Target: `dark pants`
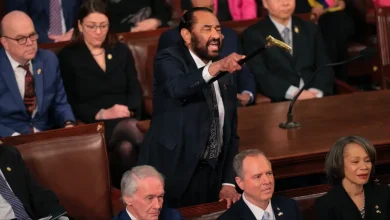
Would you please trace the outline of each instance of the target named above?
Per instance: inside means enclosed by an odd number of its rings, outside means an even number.
[[[205,161],[198,162],[198,164],[187,188],[183,194],[180,199],[170,198],[165,197],[164,203],[167,207],[171,208],[175,208],[191,206],[206,203],[214,202],[218,201],[219,197],[219,191],[222,185],[218,180],[218,170],[214,169]]]

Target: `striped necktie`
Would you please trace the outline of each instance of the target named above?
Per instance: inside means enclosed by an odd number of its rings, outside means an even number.
[[[266,211],[264,211],[264,216],[263,214],[262,220],[272,220],[270,218],[270,214]]]
[[[61,11],[62,7],[60,3],[60,0],[50,0],[50,4],[49,11],[50,17],[49,15],[50,20],[49,31],[49,35],[63,35],[62,28]],[[69,1],[67,0],[61,0],[64,1]]]

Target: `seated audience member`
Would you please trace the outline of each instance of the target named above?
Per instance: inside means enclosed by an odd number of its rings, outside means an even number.
[[[118,186],[121,175],[135,163],[136,151],[134,147],[142,142],[143,135],[136,127],[137,120],[141,118],[142,96],[132,55],[127,46],[116,41],[115,35],[111,34],[109,21],[104,2],[97,0],[86,2],[81,6],[73,41],[59,53],[60,68],[69,100],[77,119],[85,123],[104,122],[106,133],[106,140],[109,152],[114,154],[112,171],[114,184]]]
[[[327,155],[325,163],[325,171],[329,180],[334,187],[326,194],[317,199],[315,206],[317,211],[317,218],[320,220],[355,220],[359,219],[374,220],[390,220],[390,189],[386,186],[378,186],[371,182],[370,180],[374,172],[376,156],[376,151],[374,147],[370,142],[363,138],[358,136],[347,136],[338,140]]]
[[[258,48],[264,46],[266,37],[270,35],[277,39],[282,40],[293,48],[291,53],[277,47],[268,48],[265,52],[257,56],[248,62],[250,68],[256,79],[258,91],[268,97],[273,101],[278,101],[291,100],[309,79],[317,68],[329,63],[320,31],[315,24],[301,19],[292,15],[295,5],[295,0],[276,1],[272,0],[264,0],[263,4],[270,14],[257,23],[249,27],[243,34],[243,47],[246,54],[249,54]],[[331,68],[324,68],[319,72],[314,80],[310,83],[309,88],[302,93],[298,99],[308,99],[319,98],[333,93],[333,72]]]
[[[211,2],[208,6],[215,11],[216,14],[219,21],[244,20],[257,19],[257,9],[258,11],[256,0],[211,0]],[[195,5],[200,4],[204,0],[181,0],[181,6],[182,10],[187,10]]]
[[[83,0],[44,0],[46,1],[38,0],[5,0],[5,7],[8,12],[15,10],[23,11],[30,16],[33,21],[36,30],[39,36],[38,42],[52,42],[67,41],[71,39],[73,32],[73,25],[75,21],[78,10]]]
[[[235,177],[237,185],[243,190],[243,193],[240,200],[234,204],[224,213],[217,219],[224,220],[231,220],[242,219],[249,220],[253,219],[264,220],[282,219],[295,220],[300,220],[302,219],[300,211],[295,201],[285,197],[273,195],[275,182],[270,161],[265,156],[262,152],[256,149],[252,149],[243,151],[236,155],[233,162],[233,166],[237,176]]]
[[[126,210],[122,211],[112,219],[115,220],[182,220],[183,218],[180,213],[180,212],[174,209],[163,208],[164,186],[164,180],[162,175],[154,168],[151,166],[146,165],[135,167],[125,173],[122,178],[121,183],[122,200],[126,206]]]
[[[238,89],[241,92],[237,94],[237,97],[241,106],[245,106],[250,104],[254,102],[254,96],[256,93],[256,87],[254,77],[252,73],[250,72],[248,66],[244,65],[241,71],[237,73],[237,77]],[[241,45],[239,41],[238,37],[235,31],[229,28],[221,27],[221,31],[224,37],[223,39],[221,52],[220,53],[222,58],[227,56],[234,52],[242,53]],[[165,31],[160,37],[158,47],[158,51],[162,50],[162,49],[177,45],[184,42],[181,37],[179,28],[176,28]],[[192,0],[192,7],[203,7],[212,8],[213,0]]]
[[[166,26],[171,16],[167,6],[164,0],[142,0],[138,1],[130,0],[106,0],[108,5],[108,10],[111,16],[111,23],[113,31],[117,33],[126,32],[138,32],[143,31],[154,30],[162,26]]]
[[[56,217],[65,213],[65,209],[59,205],[58,199],[54,193],[49,190],[42,188],[38,182],[32,177],[24,162],[22,157],[18,150],[14,147],[8,146],[0,146],[0,219],[12,219],[25,220],[38,219],[50,216]],[[58,220],[68,220],[68,217],[62,216]]]
[[[4,48],[0,48],[0,137],[12,136],[37,132],[52,129],[58,127],[70,127],[74,125],[75,119],[70,106],[67,101],[67,97],[63,87],[62,80],[59,72],[57,57],[51,52],[47,50],[38,49],[37,43],[38,35],[35,31],[32,21],[24,12],[18,11],[14,11],[7,14],[3,19],[1,23],[1,42]]]

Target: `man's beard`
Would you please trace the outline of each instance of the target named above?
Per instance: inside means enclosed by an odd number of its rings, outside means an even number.
[[[192,32],[191,37],[192,49],[194,52],[200,59],[209,61],[214,59],[218,57],[221,49],[221,45],[220,40],[215,38],[211,38],[206,44],[205,47],[202,46],[200,40],[199,42],[199,38],[193,33]],[[217,52],[217,55],[209,54],[208,50],[208,46],[212,43],[218,43],[217,46],[218,46],[218,50],[212,52]]]

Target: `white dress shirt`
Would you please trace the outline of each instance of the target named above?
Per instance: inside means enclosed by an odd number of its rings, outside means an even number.
[[[10,204],[0,195],[0,220],[4,220],[15,219],[16,217],[14,212]],[[11,190],[12,192],[12,189],[9,185],[4,175],[0,168],[0,175],[3,176],[6,181],[7,185]],[[58,219],[60,220],[69,220],[69,218],[65,216],[63,216]]]
[[[25,87],[25,77],[27,72],[21,67],[19,67],[20,64],[12,58],[10,54],[7,51],[6,54],[9,60],[15,75],[15,77],[17,84],[22,100],[24,99]],[[28,63],[31,74],[35,74],[33,72],[32,62],[30,60]],[[32,114],[32,117],[34,117],[38,109],[38,104]],[[11,135],[14,136],[20,135],[20,133],[16,132],[15,132]],[[39,130],[38,129],[34,127],[34,132],[39,132]]]
[[[292,25],[292,21],[291,16],[286,26],[283,25],[273,20],[271,16],[269,16],[271,20],[277,29],[281,36],[283,32],[283,31],[286,27],[290,30],[289,33],[289,37],[291,40],[291,45],[290,45],[293,49],[293,37],[292,30],[293,32]],[[286,92],[285,97],[285,98],[290,100],[294,98],[295,94],[304,86],[304,82],[302,78],[300,78],[299,88],[293,85],[290,85],[290,86]],[[308,89],[316,92],[318,92],[317,93],[316,97],[319,98],[323,97],[323,93],[322,91],[315,88],[312,88]]]
[[[264,213],[264,211],[268,212],[270,216],[270,220],[275,220],[275,216],[273,211],[271,201],[269,201],[269,203],[266,209],[267,210],[264,210],[257,206],[249,202],[245,197],[245,192],[242,194],[243,200],[249,208],[254,215],[256,219],[257,220],[262,220]]]
[[[126,211],[129,216],[131,220],[137,220],[131,213],[126,207]]]
[[[220,91],[218,80],[217,80],[213,82],[213,83],[216,95],[218,106],[219,115],[220,129],[221,140],[223,140],[223,128],[224,124],[225,112],[223,102]],[[209,67],[212,62],[212,61],[206,64],[195,54],[190,50],[189,51],[197,66],[197,68],[201,68],[204,67],[203,71],[202,72],[203,79],[207,82],[209,82],[213,77],[209,72]],[[227,185],[235,187],[235,185],[234,184],[226,183],[221,184],[223,185]]]

